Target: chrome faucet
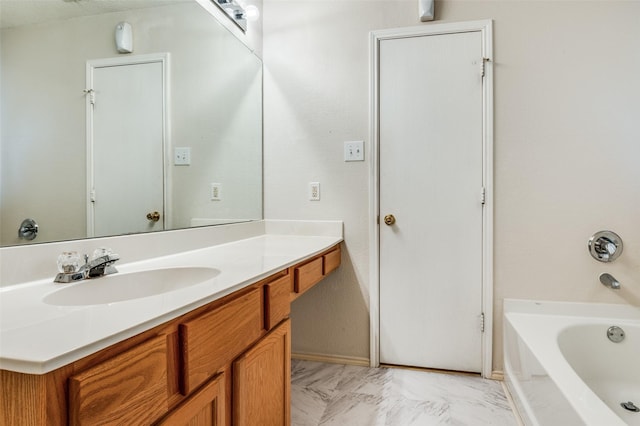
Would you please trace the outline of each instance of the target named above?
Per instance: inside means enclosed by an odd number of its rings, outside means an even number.
[[[85,264],[83,267],[86,271],[86,278],[92,278],[110,274],[118,272],[116,268],[112,265],[119,260],[119,255],[109,252],[107,252],[98,257],[88,261],[88,256],[85,255]]]
[[[593,258],[601,262],[609,263],[613,261],[620,256],[623,250],[623,246],[622,239],[615,233],[611,231],[599,231],[590,238],[588,242],[588,248]]]
[[[89,255],[84,255],[85,264],[77,268],[77,263],[65,265],[63,262],[61,271],[55,277],[54,282],[59,283],[68,283],[102,276],[117,273],[117,269],[112,265],[119,260],[119,256],[108,249],[97,249],[94,253],[93,259],[89,260]],[[62,253],[64,255],[69,253]]]
[[[615,290],[619,290],[621,287],[621,285],[611,274],[607,273],[602,273],[599,277],[601,283],[607,287],[612,289]]]

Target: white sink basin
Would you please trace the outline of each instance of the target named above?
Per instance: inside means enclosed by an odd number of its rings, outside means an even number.
[[[42,299],[45,304],[63,306],[75,306],[113,303],[157,295],[181,289],[203,283],[217,276],[220,272],[217,268],[197,267],[181,267],[175,268],[158,269],[127,273],[118,273],[102,277],[90,279],[71,284],[47,295]]]

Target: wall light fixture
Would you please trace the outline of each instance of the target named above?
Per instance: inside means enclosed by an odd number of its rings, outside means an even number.
[[[222,9],[233,22],[245,33],[247,29],[247,18],[245,10],[236,0],[210,0],[215,4]]]

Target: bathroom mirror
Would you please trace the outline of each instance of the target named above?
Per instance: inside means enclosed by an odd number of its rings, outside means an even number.
[[[153,231],[262,219],[262,63],[257,56],[194,0],[0,0],[0,244],[4,246]],[[145,58],[161,58],[156,71],[159,84],[150,86],[161,91],[152,96],[137,89],[152,78],[128,72],[137,64],[147,63]],[[130,24],[133,53],[119,53],[116,44],[116,26]],[[28,217],[38,222],[38,235],[34,240],[18,239],[19,225]],[[108,72],[108,85],[89,87],[89,81],[98,82],[97,69]],[[159,113],[160,123],[150,125],[146,114],[153,110]],[[109,109],[112,121],[98,121],[97,114]],[[155,151],[142,146],[142,138],[151,138]],[[147,197],[154,190],[160,196],[150,204]],[[109,98],[109,84],[121,90]],[[112,185],[106,190],[98,183]],[[123,224],[131,219],[137,224]],[[127,72],[110,73],[117,69]]]

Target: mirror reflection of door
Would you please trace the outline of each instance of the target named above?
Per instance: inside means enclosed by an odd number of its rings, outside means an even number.
[[[87,68],[88,74],[87,106],[88,116],[88,236],[101,236],[161,230],[165,229],[165,135],[165,103],[166,96],[165,77],[166,55],[161,55],[156,59],[145,57],[90,61]]]

